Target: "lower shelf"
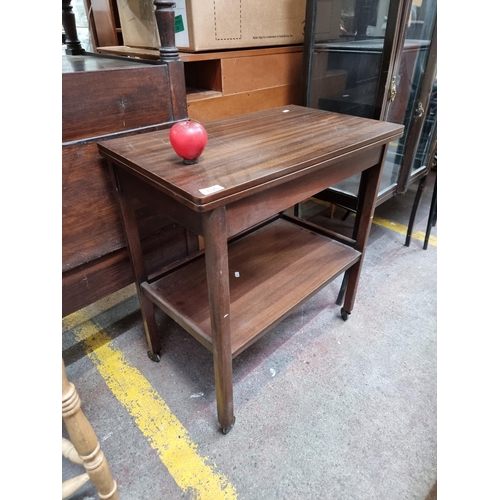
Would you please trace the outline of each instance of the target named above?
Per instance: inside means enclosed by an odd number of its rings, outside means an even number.
[[[233,357],[240,353],[315,293],[358,261],[361,255],[358,251],[283,219],[278,219],[229,244],[230,317],[231,333],[231,349]],[[158,306],[209,349],[213,350],[204,255],[153,283],[143,283],[142,287],[147,296]]]

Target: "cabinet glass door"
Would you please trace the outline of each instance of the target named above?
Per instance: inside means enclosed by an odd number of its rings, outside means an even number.
[[[353,115],[405,124],[405,135],[389,147],[379,193],[380,200],[389,192],[394,192],[400,179],[402,162],[412,131],[414,108],[421,100],[420,94],[427,91],[422,86],[434,30],[437,0],[360,0],[308,0],[306,20],[304,64],[304,80],[306,84],[303,95],[303,101],[306,106]],[[360,177],[356,177],[335,185],[328,196],[318,196],[350,209],[355,209]],[[333,190],[337,196],[332,200]],[[425,106],[430,101],[424,99]]]
[[[389,99],[386,109],[384,119],[388,121],[405,125],[405,133],[396,143],[390,144],[380,192],[396,189],[397,194],[404,194],[412,176],[426,168],[425,162],[436,125],[437,98],[436,63],[436,0],[413,0],[408,18],[403,46],[396,75],[393,79],[395,83],[396,94],[393,100]]]

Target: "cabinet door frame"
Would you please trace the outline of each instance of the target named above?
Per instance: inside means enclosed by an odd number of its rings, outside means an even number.
[[[421,169],[416,172],[412,172],[412,167],[418,147],[420,138],[424,125],[427,109],[428,111],[433,85],[435,80],[437,68],[437,22],[435,21],[425,68],[419,88],[417,92],[418,96],[416,102],[422,103],[422,108],[425,112],[417,115],[417,109],[414,109],[413,117],[409,126],[410,130],[408,134],[403,154],[403,158],[396,188],[396,195],[404,194],[407,190],[408,186],[424,175],[426,175],[431,167],[430,162],[426,167]]]
[[[406,32],[406,24],[401,19],[407,19],[410,13],[412,0],[391,0],[389,6],[381,66],[377,88],[377,92],[374,119],[379,119],[387,113],[388,97],[393,74],[397,74]],[[302,102],[303,106],[309,106],[309,95],[314,47],[314,40],[317,0],[308,0],[306,4],[306,11],[304,35],[304,54],[302,88]]]
[[[384,120],[388,113],[390,102],[389,96],[393,79],[397,77],[399,70],[407,28],[406,20],[409,16],[411,11],[412,0],[391,0],[389,7],[386,32],[390,34],[390,39],[386,36],[384,42],[383,53],[375,109],[374,119]]]

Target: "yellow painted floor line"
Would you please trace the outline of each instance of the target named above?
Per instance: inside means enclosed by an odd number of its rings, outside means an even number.
[[[190,438],[186,430],[159,395],[139,371],[128,363],[121,351],[114,346],[110,337],[96,326],[85,314],[80,311],[64,318],[65,327],[73,328],[77,341],[83,341],[88,355],[115,396],[134,419],[138,427],[158,454],[161,460],[182,491],[195,490],[197,500],[234,500],[238,496],[236,490],[224,475],[216,472],[215,467],[208,465],[208,457],[202,458],[197,451],[197,446]]]
[[[382,226],[405,236],[406,236],[408,230],[407,226],[397,223],[378,217],[374,216],[373,223]],[[423,242],[425,239],[425,232],[421,231],[416,232],[412,233],[412,238]],[[437,246],[437,237],[430,235],[428,242],[429,245]]]

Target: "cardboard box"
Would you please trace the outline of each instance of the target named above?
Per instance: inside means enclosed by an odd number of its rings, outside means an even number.
[[[199,51],[285,45],[303,43],[306,0],[177,0],[175,9],[176,31],[176,45],[179,50],[195,52]],[[132,47],[151,48],[159,48],[160,44],[154,11],[153,0],[117,0],[124,45]]]

